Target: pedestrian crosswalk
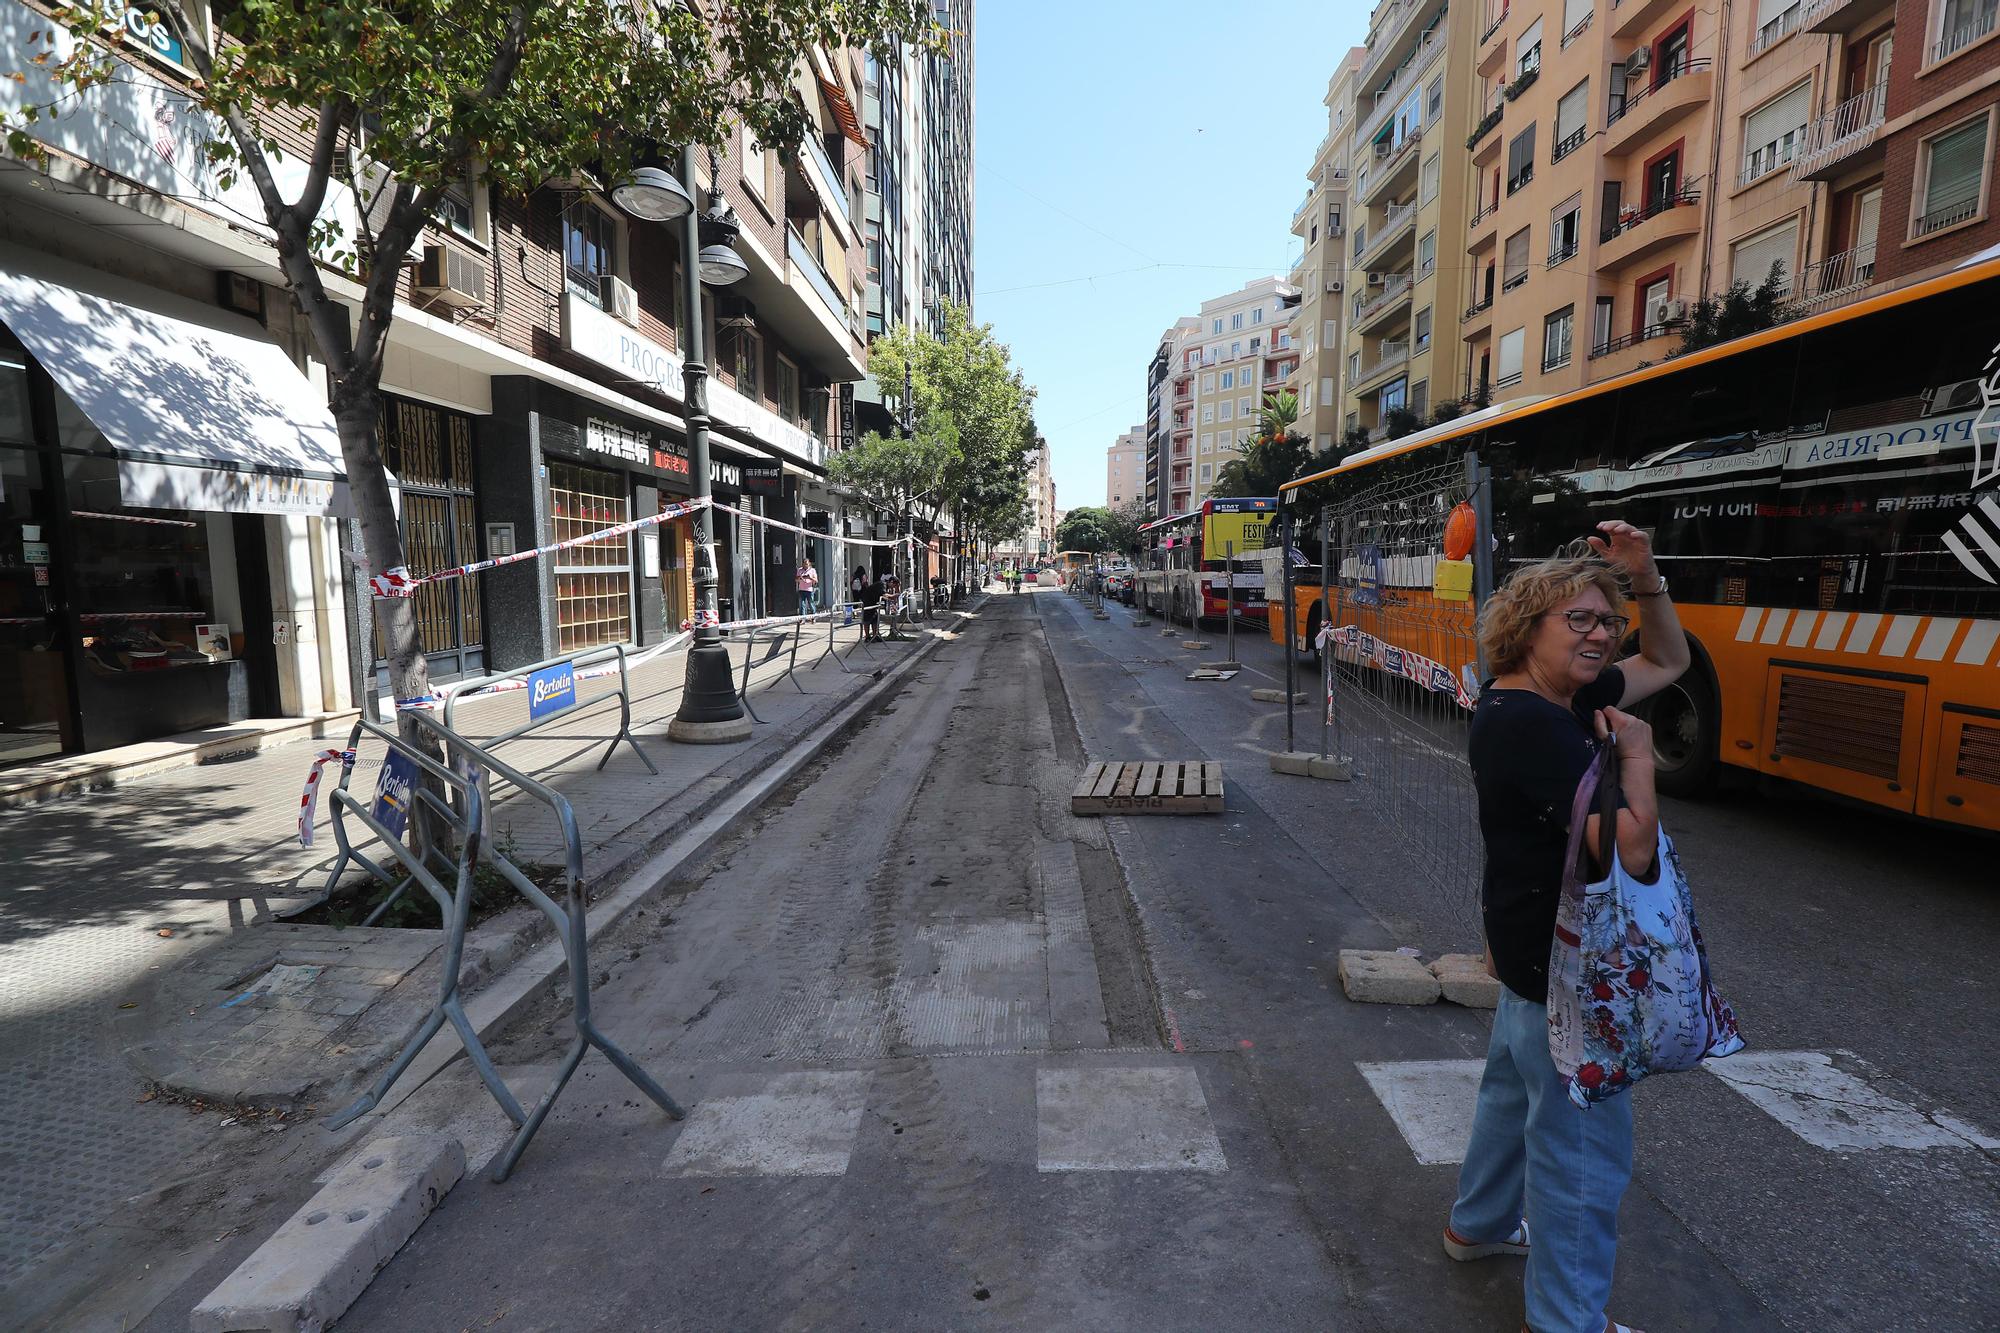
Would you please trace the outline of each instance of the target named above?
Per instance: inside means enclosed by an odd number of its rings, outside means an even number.
[[[1223,1172],[1229,1168],[1195,1067],[1184,1063],[1035,1068],[1035,1169],[1039,1172]],[[812,1070],[771,1075],[754,1091],[697,1100],[662,1163],[663,1175],[690,1178],[843,1176],[849,1170],[865,1114],[872,1104],[874,1074],[867,1070]]]
[[[1860,1060],[1845,1051],[1752,1051],[1703,1063],[1703,1069],[1804,1142],[1824,1151],[1847,1153],[1889,1149],[1994,1151],[2000,1142],[1960,1118],[1943,1111],[1925,1111],[1870,1084]],[[1464,1160],[1484,1060],[1358,1062],[1356,1067],[1421,1165],[1456,1165]]]

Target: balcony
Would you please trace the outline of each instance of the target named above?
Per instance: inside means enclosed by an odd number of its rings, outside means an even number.
[[[1353,302],[1351,330],[1358,333],[1368,333],[1388,322],[1389,317],[1401,308],[1407,308],[1411,300],[1413,285],[1413,274],[1408,271],[1389,274],[1381,287],[1373,290],[1366,296],[1357,296]]]
[[[1611,356],[1635,346],[1679,332],[1683,326],[1684,321],[1674,320],[1647,325],[1635,333],[1623,335],[1603,342],[1591,348],[1587,356],[1593,360]]]
[[[1594,9],[1589,11],[1574,25],[1562,34],[1560,41],[1560,48],[1566,50],[1572,43],[1581,38],[1591,25],[1594,15]]]
[[[1499,38],[1510,12],[1511,4],[1502,4],[1495,15],[1482,30],[1477,47],[1476,62],[1477,73],[1483,77],[1490,77],[1500,64],[1507,44]]]
[[[1354,381],[1353,391],[1363,398],[1379,390],[1390,376],[1406,366],[1409,356],[1409,343],[1406,338],[1382,341],[1376,361],[1361,368]]]
[[[1469,339],[1491,329],[1493,297],[1487,296],[1476,299],[1464,312],[1461,319],[1461,337]]]
[[[1894,6],[1894,0],[1814,0],[1806,5],[1801,24],[1805,32],[1843,34],[1854,31]]]
[[[1374,162],[1364,181],[1358,187],[1355,200],[1364,207],[1371,204],[1394,184],[1409,177],[1415,170],[1421,138],[1420,134],[1410,134],[1399,144],[1385,151],[1381,145],[1376,144]]]
[[[1296,229],[1302,220],[1313,207],[1317,197],[1317,190],[1309,186],[1304,198],[1292,216],[1292,228]]]
[[[1479,254],[1492,247],[1497,237],[1497,220],[1498,200],[1481,204],[1469,220],[1468,254]]]
[[[1653,21],[1685,8],[1685,0],[1612,0],[1611,24],[1610,35],[1615,38],[1634,37]]]
[[[1624,105],[1608,117],[1602,154],[1612,158],[1628,155],[1641,139],[1672,125],[1696,109],[1708,104],[1713,94],[1713,71],[1708,58],[1695,58],[1663,73],[1664,78],[1635,94],[1629,94]]]
[[[1800,29],[1804,8],[1803,3],[1795,3],[1760,26],[1753,34],[1746,52],[1746,60],[1753,60],[1762,53]]]
[[[809,130],[802,138],[803,149],[802,158],[808,165],[806,177],[821,198],[821,203],[828,212],[836,214],[852,226],[854,222],[850,211],[853,202],[844,186],[841,174],[832,162],[816,133]]]
[[[1976,194],[1972,197],[1944,205],[1918,217],[1913,232],[1914,236],[1927,236],[1966,221],[1979,213],[1980,201]]]
[[[1629,210],[1600,231],[1599,269],[1618,269],[1698,234],[1701,222],[1699,189],[1691,182],[1676,194],[1664,197],[1641,209]]]
[[[1793,287],[1794,295],[1785,308],[1796,315],[1812,314],[1844,304],[1856,298],[1872,284],[1877,248],[1871,243],[1826,258],[1803,269]]]
[[[837,325],[846,326],[848,319],[848,304],[837,290],[818,257],[797,231],[786,226],[786,250],[792,274],[804,276],[808,285],[824,304]]]
[[[1410,49],[1407,39],[1420,12],[1435,0],[1396,0],[1379,11],[1376,25],[1366,42],[1367,52],[1357,79],[1357,84],[1364,87],[1373,82],[1379,71],[1393,67],[1390,59]]]
[[[1793,181],[1825,180],[1884,155],[1885,146],[1878,137],[1885,118],[1887,83],[1882,82],[1852,97],[1807,125],[1803,144],[1792,164]]]
[[[1355,263],[1357,267],[1368,267],[1370,262],[1383,257],[1401,240],[1413,236],[1418,206],[1413,200],[1399,205],[1392,204],[1384,221],[1355,251]]]
[[[1442,53],[1445,45],[1443,33],[1434,28],[1424,34],[1409,58],[1391,77],[1387,85],[1375,93],[1375,101],[1356,129],[1353,142],[1370,142],[1409,90],[1417,84],[1436,56]],[[1357,102],[1364,100],[1367,95],[1365,91],[1357,96]]]
[[[1939,40],[1932,44],[1929,53],[1929,63],[1941,62],[1993,31],[2000,16],[2000,5],[1988,0],[1977,12],[1967,16],[1951,29],[1941,34]]]
[[[1501,123],[1504,112],[1504,98],[1496,94],[1493,104],[1477,124],[1466,142],[1476,166],[1486,166],[1496,159],[1502,142],[1501,137],[1491,132]]]

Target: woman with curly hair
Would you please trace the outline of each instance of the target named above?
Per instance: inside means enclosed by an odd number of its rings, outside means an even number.
[[[1471,1136],[1443,1242],[1448,1256],[1462,1262],[1498,1255],[1526,1255],[1524,1328],[1531,1333],[1636,1333],[1605,1315],[1615,1265],[1617,1211],[1631,1174],[1633,1134],[1629,1095],[1580,1109],[1571,1103],[1550,1056],[1547,1026],[1548,970],[1573,797],[1593,755],[1593,739],[1613,738],[1624,805],[1617,815],[1616,843],[1623,866],[1642,880],[1654,876],[1658,821],[1650,727],[1625,710],[1676,680],[1690,665],[1690,653],[1645,532],[1625,522],[1609,521],[1553,558],[1517,570],[1481,610],[1478,635],[1493,679],[1485,683],[1471,719],[1469,748],[1485,854],[1481,899],[1490,968],[1503,983]],[[1627,585],[1644,611],[1645,629],[1639,655],[1613,663],[1631,621],[1623,595]],[[1598,815],[1592,814],[1583,846],[1598,847]]]

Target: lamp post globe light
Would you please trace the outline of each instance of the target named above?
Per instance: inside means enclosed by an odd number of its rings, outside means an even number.
[[[735,688],[728,655],[718,627],[718,585],[712,512],[707,503],[712,495],[707,387],[701,304],[701,284],[728,285],[748,274],[747,264],[730,247],[739,230],[721,195],[715,157],[711,153],[708,209],[701,217],[690,206],[679,215],[682,270],[696,280],[684,281],[684,398],[690,469],[698,508],[694,511],[694,639],[687,655],[684,685],[677,713],[667,729],[670,740],[692,743],[726,743],[749,738],[752,726]],[[683,149],[681,167],[682,193],[691,200],[697,179],[696,149]],[[712,239],[703,247],[704,229]]]
[[[687,188],[666,169],[658,165],[639,166],[611,188],[611,197],[623,211],[642,220],[660,223],[677,221],[694,210],[694,201]]]

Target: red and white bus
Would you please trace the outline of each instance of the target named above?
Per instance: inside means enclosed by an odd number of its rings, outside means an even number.
[[[1227,619],[1232,584],[1239,618],[1264,620],[1267,615],[1262,558],[1266,535],[1277,512],[1277,500],[1271,497],[1215,497],[1204,500],[1198,510],[1145,524],[1139,529],[1145,546],[1137,579],[1139,604],[1150,612],[1185,621],[1194,613],[1205,619]]]

